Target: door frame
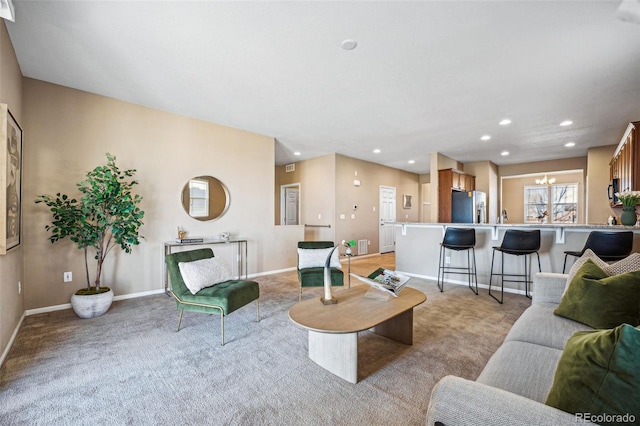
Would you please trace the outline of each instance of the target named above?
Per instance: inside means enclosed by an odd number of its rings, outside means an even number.
[[[382,221],[382,197],[381,197],[383,190],[393,190],[394,196],[393,200],[394,208],[393,215],[394,213],[394,220],[395,222],[397,211],[397,188],[392,186],[384,185],[379,185],[379,201],[378,205],[379,213],[378,234],[379,246],[378,253],[383,253],[382,247],[383,249],[382,226],[383,228]],[[394,250],[384,251],[385,252],[395,251],[395,238],[393,244]]]
[[[298,225],[302,221],[300,220],[301,208],[301,183],[292,183],[290,184],[284,184],[280,186],[280,224],[284,226],[286,223],[285,219],[286,209],[286,189],[288,188],[297,187],[298,191]]]

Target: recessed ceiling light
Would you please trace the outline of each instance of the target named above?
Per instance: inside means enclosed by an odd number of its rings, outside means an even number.
[[[341,45],[344,50],[352,50],[356,48],[357,44],[357,43],[355,40],[351,39],[344,39],[346,40],[342,41]]]
[[[568,126],[574,123],[570,120],[566,120],[562,122],[561,121],[560,126]]]
[[[569,142],[564,145],[566,147],[571,147],[575,146],[575,142]]]
[[[408,162],[409,164],[413,164],[416,162],[413,160],[409,160]]]
[[[500,125],[505,126],[510,124],[511,122],[511,120],[506,118],[502,120],[499,123]]]
[[[504,156],[508,156],[509,154],[509,152],[508,151],[505,151],[501,152],[501,155]]]
[[[381,150],[379,149],[375,149],[374,148],[373,153],[377,154],[381,153]]]
[[[293,155],[298,156],[299,156],[302,154],[298,151],[297,151],[293,153]]]
[[[491,136],[489,135],[483,135],[481,138],[481,140],[486,141],[491,139]]]

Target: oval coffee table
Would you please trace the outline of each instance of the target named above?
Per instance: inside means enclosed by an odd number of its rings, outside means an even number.
[[[366,285],[358,285],[349,289],[334,292],[334,297],[338,300],[337,304],[325,305],[317,298],[296,303],[289,311],[291,321],[309,330],[309,358],[319,365],[334,374],[352,383],[357,383],[358,359],[358,332],[370,329],[376,333],[407,345],[411,345],[413,336],[413,308],[426,300],[426,294],[406,286],[397,297],[389,296],[387,301],[372,297],[364,297],[368,291],[385,293]]]

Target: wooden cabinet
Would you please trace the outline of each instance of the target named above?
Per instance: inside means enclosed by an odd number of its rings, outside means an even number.
[[[475,191],[475,176],[470,175],[455,169],[444,169],[438,171],[438,192],[438,221],[441,223],[451,223],[451,218],[452,214],[451,210],[452,198],[452,191]]]
[[[610,163],[610,180],[618,179],[618,187],[620,192],[631,190],[636,191],[640,190],[640,120],[629,124],[618,146]]]

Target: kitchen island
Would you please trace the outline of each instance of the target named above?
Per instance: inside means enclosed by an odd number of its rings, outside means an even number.
[[[437,280],[440,245],[447,227],[476,228],[476,244],[475,249],[479,287],[488,288],[490,275],[492,248],[501,244],[505,231],[509,229],[517,229],[528,230],[539,229],[541,233],[540,261],[543,272],[562,272],[565,251],[578,251],[582,249],[590,232],[595,230],[608,231],[634,231],[633,253],[640,251],[640,226],[631,226],[591,224],[471,224],[449,223],[412,223],[394,222],[396,245],[396,270],[407,275],[433,280]],[[505,272],[514,273],[524,273],[524,262],[521,256],[505,256]],[[452,266],[466,266],[466,252],[446,251]],[[524,294],[524,283],[505,282],[505,292],[519,293]],[[467,277],[448,273],[445,282],[467,285]],[[532,272],[538,272],[537,261],[534,254],[532,260]],[[567,261],[567,273],[576,258],[570,255]],[[496,272],[500,266],[500,256],[496,254],[495,267]],[[498,276],[493,283],[501,284]]]

